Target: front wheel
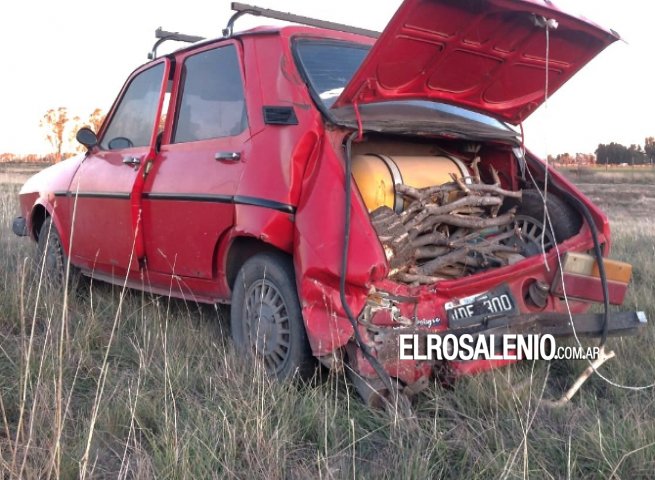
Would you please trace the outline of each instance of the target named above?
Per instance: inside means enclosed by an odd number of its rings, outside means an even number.
[[[233,340],[239,349],[249,352],[262,361],[267,373],[281,379],[287,379],[296,375],[302,379],[309,379],[315,370],[315,363],[308,341],[296,291],[295,278],[292,262],[282,254],[257,254],[244,264],[236,278],[233,290],[231,310],[231,327]]]
[[[50,217],[47,217],[43,223],[39,231],[36,260],[40,273],[43,268],[43,278],[49,285],[56,286],[63,285],[65,274],[66,263],[65,256],[60,236],[55,227]]]
[[[51,217],[47,217],[43,223],[39,231],[36,260],[37,268],[41,279],[45,282],[47,286],[55,291],[64,289],[66,277],[67,261],[60,235],[52,221]],[[80,275],[78,270],[71,265],[69,272],[69,287],[73,289],[77,288]]]

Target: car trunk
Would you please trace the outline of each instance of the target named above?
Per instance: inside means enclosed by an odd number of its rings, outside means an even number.
[[[548,202],[562,218],[554,220],[551,228],[544,228],[543,207],[536,174],[528,170],[522,157],[517,156],[518,148],[508,144],[451,140],[413,140],[381,135],[369,135],[368,140],[353,145],[351,159],[354,178],[361,196],[370,214],[372,224],[384,249],[389,266],[389,279],[413,286],[455,280],[491,270],[517,264],[577,235],[582,227],[581,215],[563,199],[551,192]]]

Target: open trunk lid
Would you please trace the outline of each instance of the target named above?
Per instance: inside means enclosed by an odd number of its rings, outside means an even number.
[[[617,33],[561,11],[548,0],[405,0],[332,108],[392,100],[418,99],[439,101],[479,111],[514,124],[522,122],[544,101],[547,64],[549,75],[549,93],[554,92],[601,51],[620,37]],[[547,59],[547,33],[549,37],[549,54]],[[550,21],[547,32],[545,21]]]

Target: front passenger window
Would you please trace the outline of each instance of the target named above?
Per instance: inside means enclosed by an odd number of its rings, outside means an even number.
[[[164,72],[164,64],[160,63],[142,72],[132,79],[115,112],[103,136],[100,148],[112,150],[124,148],[149,146],[154,126],[162,84],[162,79]]]
[[[176,124],[172,143],[179,143],[231,136],[241,133],[247,127],[247,121],[242,81],[236,49],[232,44],[202,52],[189,57],[183,64],[182,79],[182,95],[178,103]]]

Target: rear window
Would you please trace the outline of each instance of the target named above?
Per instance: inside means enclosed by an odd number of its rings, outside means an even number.
[[[302,39],[295,42],[294,46],[299,68],[305,75],[313,91],[326,107],[330,107],[336,100],[356,71],[370,50],[370,46],[346,42]]]

